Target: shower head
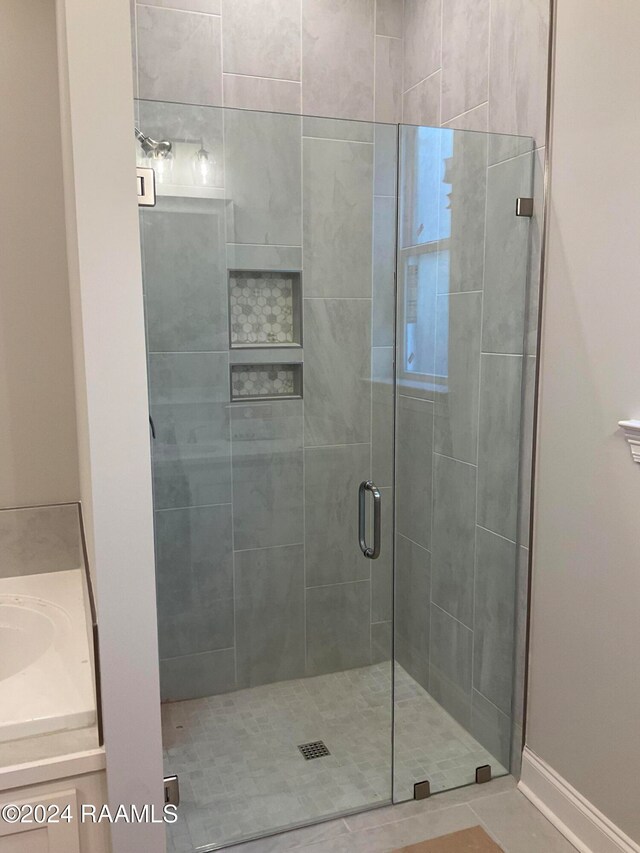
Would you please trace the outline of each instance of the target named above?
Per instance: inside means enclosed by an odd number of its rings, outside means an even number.
[[[157,141],[142,133],[138,128],[134,128],[135,135],[139,142],[145,154],[159,159],[165,159],[171,153],[172,147],[172,143],[167,140]]]

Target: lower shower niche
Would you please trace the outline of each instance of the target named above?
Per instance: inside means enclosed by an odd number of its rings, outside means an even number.
[[[231,270],[229,274],[230,344],[232,348],[245,347],[286,346],[301,346],[301,312],[300,308],[301,276],[299,272],[245,271]]]
[[[261,364],[236,364],[231,366],[231,401],[244,400],[300,399],[302,395],[302,363],[263,363]]]

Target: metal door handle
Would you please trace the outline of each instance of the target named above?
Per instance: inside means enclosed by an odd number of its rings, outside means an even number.
[[[359,529],[359,545],[365,557],[371,559],[376,559],[380,556],[381,540],[381,493],[372,481],[363,481],[359,487],[358,504],[359,502],[359,517],[358,521]],[[373,547],[368,546],[366,542],[366,492],[368,491],[372,493],[374,501],[374,542]]]

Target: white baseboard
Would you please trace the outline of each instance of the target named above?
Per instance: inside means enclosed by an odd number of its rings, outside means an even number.
[[[640,846],[618,828],[545,762],[533,753],[529,748],[525,747],[523,754],[521,777],[518,788],[567,839],[581,853],[640,853]]]

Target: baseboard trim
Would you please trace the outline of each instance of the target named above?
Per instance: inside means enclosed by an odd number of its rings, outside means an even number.
[[[522,770],[518,788],[567,839],[581,853],[640,853],[640,846],[618,828],[554,770],[526,746],[522,758]]]

